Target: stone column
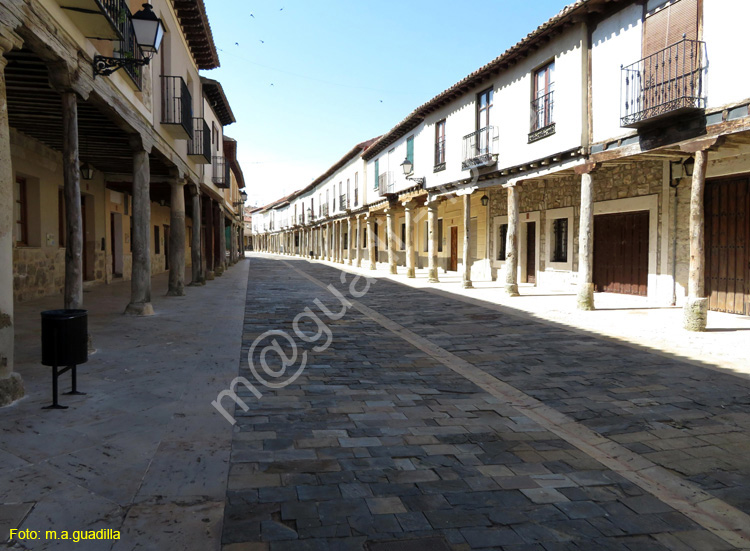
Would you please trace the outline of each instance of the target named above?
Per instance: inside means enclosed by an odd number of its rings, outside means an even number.
[[[515,184],[507,187],[507,201],[508,227],[506,239],[505,278],[505,293],[512,297],[519,296],[518,283],[518,261],[520,224],[519,219],[519,200],[520,184]]]
[[[225,253],[226,249],[225,228],[225,221],[222,204],[217,202],[215,209],[215,217],[216,247],[215,275],[222,276],[226,268],[226,258]]]
[[[205,234],[206,238],[205,247],[205,259],[206,265],[205,280],[214,280],[215,276],[214,271],[214,263],[215,259],[214,248],[215,244],[214,231],[213,200],[204,195],[203,201],[205,217]],[[262,235],[260,246],[265,252],[266,246],[266,236]]]
[[[414,235],[414,224],[413,215],[416,204],[414,201],[408,201],[403,204],[405,211],[405,215],[406,241],[405,246],[407,273],[407,278],[415,278],[415,269],[416,265]]]
[[[362,231],[361,216],[357,216],[356,219],[356,267],[361,267],[362,253]]]
[[[579,229],[578,279],[577,306],[579,310],[594,310],[593,257],[593,224],[594,220],[593,207],[593,178],[592,174],[593,168],[588,167],[580,171],[581,177],[581,201]]]
[[[427,202],[428,214],[428,276],[429,283],[438,283],[438,250],[439,246],[438,241],[438,201]]]
[[[395,215],[393,207],[386,208],[386,218],[387,240],[388,254],[389,270],[390,274],[397,274],[396,244],[395,221]]]
[[[350,267],[353,263],[353,259],[352,252],[353,251],[352,244],[352,238],[353,234],[352,229],[352,218],[348,216],[347,221],[347,242],[346,240],[347,248],[347,263]]]
[[[170,182],[171,193],[170,206],[169,265],[169,279],[167,296],[184,296],[185,250],[186,229],[184,189],[185,181],[177,175],[172,175]]]
[[[21,48],[21,39],[11,33],[0,30],[0,406],[4,406],[22,397],[25,392],[21,376],[14,371],[14,296],[13,271],[14,215],[14,191],[10,144],[8,113],[4,71],[7,61],[4,54],[14,48]]]
[[[342,218],[339,222],[338,249],[338,262],[342,264],[346,263],[345,262],[344,255],[344,221]]]
[[[194,279],[189,283],[193,287],[206,284],[206,279],[203,273],[203,255],[201,249],[201,200],[200,189],[197,184],[190,185],[190,197],[193,207],[193,234],[190,243],[190,257],[192,261],[191,271]]]
[[[130,301],[124,313],[136,315],[153,315],[154,311],[151,302],[151,259],[150,255],[151,229],[150,172],[149,156],[151,146],[146,146],[140,135],[133,135],[130,142],[133,152],[133,206],[132,210],[133,226],[133,233],[131,237],[132,249],[132,264],[131,297]]]
[[[689,222],[690,256],[688,282],[688,297],[683,309],[684,329],[691,331],[705,331],[707,325],[708,299],[705,292],[705,250],[704,246],[705,228],[705,213],[704,204],[705,178],[708,159],[708,150],[697,150],[695,154],[695,162],[691,188],[690,215]]]
[[[366,219],[367,231],[367,243],[369,266],[369,270],[376,270],[376,264],[375,245],[377,237],[375,234],[375,217],[369,213]]]
[[[467,194],[463,196],[463,211],[464,233],[463,256],[463,265],[462,288],[474,288],[471,279],[471,263],[472,261],[470,247],[470,242],[471,198],[471,194]]]

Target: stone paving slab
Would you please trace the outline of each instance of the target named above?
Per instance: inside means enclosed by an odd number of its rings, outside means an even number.
[[[226,550],[266,544],[268,549],[361,549],[367,543],[441,536],[455,549],[680,549],[696,540],[705,548],[727,548],[727,542],[533,420],[436,360],[441,350],[481,369],[573,419],[583,428],[610,437],[641,431],[653,442],[702,437],[685,428],[661,422],[671,411],[631,401],[646,398],[662,407],[664,395],[678,394],[677,412],[694,411],[694,392],[700,409],[717,407],[716,397],[738,396],[737,380],[656,355],[614,345],[611,341],[526,321],[380,280],[356,300],[436,344],[438,351],[429,355],[359,311],[350,308],[339,319],[324,318],[332,337],[328,349],[316,351],[299,337],[326,333],[309,315],[298,328],[297,344],[308,353],[309,365],[294,382],[278,390],[261,386],[243,361],[239,373],[255,384],[263,395],[259,400],[248,390],[238,389],[249,411],[237,410],[223,539]],[[243,355],[264,331],[279,330],[294,336],[294,318],[308,307],[323,317],[321,304],[334,314],[342,310],[340,300],[288,267],[289,262],[320,282],[345,290],[340,271],[314,263],[253,258],[243,337]],[[745,411],[739,402],[731,411],[734,430],[719,430],[730,424],[709,414],[710,423],[697,424],[708,436],[746,434],[735,417]],[[696,441],[667,443],[665,451],[692,450]],[[732,471],[734,487],[745,488],[744,472],[737,463]],[[742,439],[716,440],[707,445],[720,450]],[[643,407],[650,408],[647,417],[634,417]],[[626,443],[648,445],[648,438]]]

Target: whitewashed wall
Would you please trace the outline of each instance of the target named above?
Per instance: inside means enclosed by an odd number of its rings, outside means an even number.
[[[703,39],[706,44],[706,53],[708,61],[707,99],[709,108],[722,106],[750,98],[750,72],[742,61],[745,55],[745,45],[742,38],[747,32],[747,24],[750,19],[750,2],[746,0],[704,0],[703,25]]]

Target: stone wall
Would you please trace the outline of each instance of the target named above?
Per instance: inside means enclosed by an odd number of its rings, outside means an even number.
[[[27,247],[18,247],[13,250],[14,295],[17,301],[24,301],[55,294],[61,294],[63,289],[65,276],[64,264],[65,248],[51,249],[46,249]]]

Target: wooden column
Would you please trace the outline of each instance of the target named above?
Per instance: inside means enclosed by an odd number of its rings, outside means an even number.
[[[415,278],[416,262],[415,254],[414,231],[414,224],[413,215],[416,204],[414,201],[408,201],[403,203],[405,210],[405,238],[406,240],[405,247],[407,274],[407,278]]]
[[[205,260],[206,265],[205,274],[205,278],[207,281],[215,279],[214,268],[215,255],[214,250],[215,243],[214,234],[213,200],[205,194],[203,199],[205,219]],[[266,249],[266,237],[264,234],[261,238],[261,247],[264,252]]]
[[[338,249],[338,262],[342,264],[346,263],[345,262],[344,255],[344,221],[342,218],[339,222]]]
[[[14,215],[14,182],[11,161],[11,155],[7,101],[4,71],[7,61],[4,54],[14,48],[20,48],[22,44],[20,38],[7,31],[0,30],[0,406],[4,406],[22,397],[25,393],[22,377],[14,369],[14,294],[13,275]]]
[[[593,224],[594,220],[593,207],[593,171],[595,167],[588,165],[576,168],[576,173],[581,174],[581,202],[579,228],[578,280],[577,307],[581,310],[594,310],[593,257],[593,241],[594,237]]]
[[[438,201],[433,201],[426,204],[428,211],[428,279],[432,283],[439,283],[437,266],[438,262]]]
[[[375,219],[372,214],[368,214],[366,221],[367,231],[367,243],[369,266],[369,270],[375,270],[376,266],[375,245],[377,237],[375,234],[375,229],[374,227]]]
[[[184,179],[173,175],[170,181],[171,194],[170,203],[169,254],[169,276],[167,296],[184,296],[185,250],[186,228],[185,216]]]
[[[388,252],[389,274],[397,274],[396,242],[395,223],[395,213],[393,208],[390,207],[386,209],[386,212],[387,244]]]
[[[520,223],[519,220],[519,184],[515,184],[507,188],[507,202],[508,224],[506,243],[505,274],[505,293],[509,296],[519,296],[518,285],[518,264]]]
[[[214,223],[215,245],[214,250],[215,254],[214,267],[215,276],[222,276],[225,270],[225,243],[224,220],[223,212],[221,204],[219,202],[215,202],[214,207]]]
[[[683,321],[685,329],[691,331],[705,331],[707,324],[708,300],[705,291],[705,250],[704,246],[705,228],[705,211],[704,204],[705,178],[708,159],[708,150],[697,150],[695,154],[695,164],[692,178],[689,223],[690,255],[688,282],[688,297],[683,309]]]
[[[356,267],[361,267],[362,253],[362,222],[361,217],[359,214],[356,218]]]
[[[346,219],[346,262],[350,267],[354,259],[352,256],[352,218],[351,216]]]
[[[205,285],[205,279],[202,262],[201,239],[202,216],[201,215],[201,196],[198,184],[192,184],[189,188],[191,199],[192,209],[193,227],[191,241],[191,267],[192,277],[191,286],[196,286]]]
[[[471,265],[472,261],[470,247],[471,232],[470,228],[471,214],[471,194],[467,194],[463,196],[463,211],[464,239],[462,260],[463,264],[462,287],[465,288],[474,288],[471,279]]]
[[[153,315],[154,311],[151,302],[151,258],[150,254],[151,232],[150,170],[149,157],[150,147],[146,148],[141,137],[136,135],[131,138],[131,146],[133,150],[133,207],[132,211],[133,225],[133,235],[131,235],[132,253],[131,299],[125,311],[126,314],[141,315]]]

